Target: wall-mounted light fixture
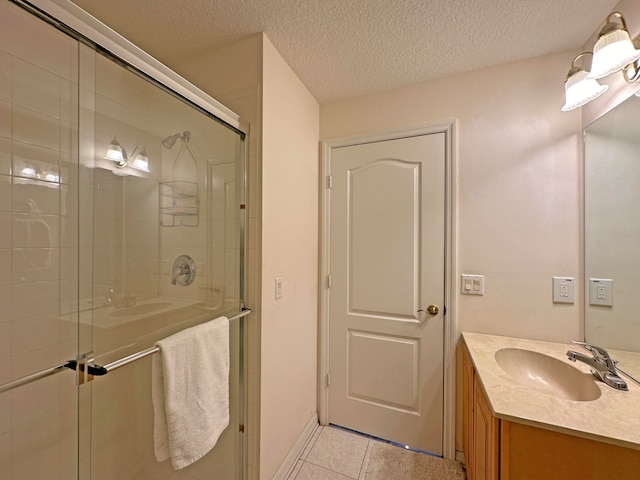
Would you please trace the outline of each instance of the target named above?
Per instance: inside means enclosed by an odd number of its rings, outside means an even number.
[[[126,166],[149,173],[149,160],[145,148],[141,145],[137,145],[134,149],[130,157],[127,156],[126,152],[114,136],[108,147],[104,158],[106,159],[115,162],[117,166],[121,168]]]
[[[579,107],[598,97],[608,89],[608,85],[600,85],[597,80],[588,78],[589,71],[575,65],[574,63],[586,55],[592,55],[591,52],[584,52],[576,56],[573,60],[565,82],[565,104],[562,108],[563,111],[568,111]]]
[[[640,44],[640,36],[632,42],[623,15],[619,12],[613,12],[607,17],[605,26],[599,31],[598,39],[594,47],[590,71],[575,65],[575,61],[592,52],[583,52],[573,60],[565,81],[566,102],[561,110],[568,111],[580,107],[596,98],[606,91],[607,87],[598,84],[596,80],[621,71],[626,83],[634,83],[640,79],[640,50],[635,47]]]

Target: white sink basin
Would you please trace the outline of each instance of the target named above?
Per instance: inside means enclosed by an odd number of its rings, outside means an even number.
[[[602,393],[591,374],[583,372],[569,364],[550,356],[530,350],[514,348],[502,348],[495,353],[495,360],[505,373],[509,375],[516,383],[535,388],[544,393],[570,400],[579,401],[592,401],[598,399]]]

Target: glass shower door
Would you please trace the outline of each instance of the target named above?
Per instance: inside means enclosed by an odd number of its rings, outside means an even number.
[[[87,216],[80,214],[80,304],[87,307],[81,314],[81,326],[88,328],[81,338],[81,352],[93,352],[97,365],[105,365],[154,346],[155,341],[222,315],[233,316],[240,311],[240,233],[242,192],[243,136],[108,57],[83,45],[80,51],[80,172],[87,175],[80,188],[80,209],[87,209]],[[240,385],[240,344],[239,321],[230,323],[230,424],[211,451],[200,460],[176,472],[169,461],[158,462],[154,454],[151,385],[151,357],[143,358],[81,386],[81,450],[81,460],[90,456],[83,478],[114,480],[241,478],[242,452]],[[191,275],[179,273],[176,259],[189,258]]]
[[[161,338],[222,315],[233,316],[241,309],[240,277],[244,136],[113,60],[12,3],[0,1],[0,264],[4,266],[0,275],[0,480],[67,479],[143,480],[154,479],[242,478],[242,422],[240,322],[230,322],[230,423],[212,451],[190,466],[175,472],[168,461],[159,462],[154,458],[150,358],[145,358],[104,375],[91,378],[82,362],[104,365],[150,347]],[[172,283],[173,262],[183,254],[193,259],[196,275],[191,284]],[[186,158],[190,170],[187,177],[180,167]]]
[[[0,174],[0,352],[0,385],[29,382],[11,389],[0,387],[0,478],[4,480],[29,480],[40,478],[65,480],[77,478],[78,454],[78,394],[74,371],[63,366],[78,355],[78,171],[77,167],[78,59],[78,42],[9,2],[0,2]],[[39,372],[43,378],[28,377]]]

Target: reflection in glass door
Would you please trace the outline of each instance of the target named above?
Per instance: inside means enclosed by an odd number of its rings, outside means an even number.
[[[101,376],[89,377],[87,367],[72,369],[87,356],[102,366],[153,346],[160,339],[222,315],[233,316],[242,308],[241,259],[244,136],[113,60],[85,42],[80,42],[11,3],[0,3],[3,27],[0,31],[0,262],[8,267],[0,275],[0,386],[0,401],[0,478],[15,480],[50,479],[141,480],[156,479],[241,478],[243,461],[240,320],[230,323],[230,423],[213,450],[193,464],[175,473],[169,461],[158,462],[154,454],[150,356]],[[196,277],[187,286],[175,281],[174,260],[184,254],[192,258]],[[35,372],[48,372],[20,387],[14,383]]]

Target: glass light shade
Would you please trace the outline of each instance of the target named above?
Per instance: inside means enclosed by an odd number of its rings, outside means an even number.
[[[105,159],[110,160],[115,162],[119,165],[123,165],[126,161],[123,150],[117,139],[114,138],[109,145],[106,153],[104,157]]]
[[[149,160],[146,154],[144,150],[135,156],[133,161],[129,166],[138,170],[146,172],[150,172],[149,167]]]
[[[596,80],[588,79],[587,71],[580,69],[566,80],[565,85],[565,90],[566,100],[565,104],[562,108],[562,111],[569,111],[582,106],[601,95],[608,89],[608,85],[600,85]]]
[[[634,62],[640,58],[640,50],[635,49],[628,32],[624,29],[618,29],[601,36],[596,43],[594,47],[593,58],[590,73],[587,75],[586,79],[598,79],[621,70],[627,65]]]
[[[22,176],[31,177],[36,177],[37,175],[36,169],[30,166],[26,166],[20,171],[20,175]]]

